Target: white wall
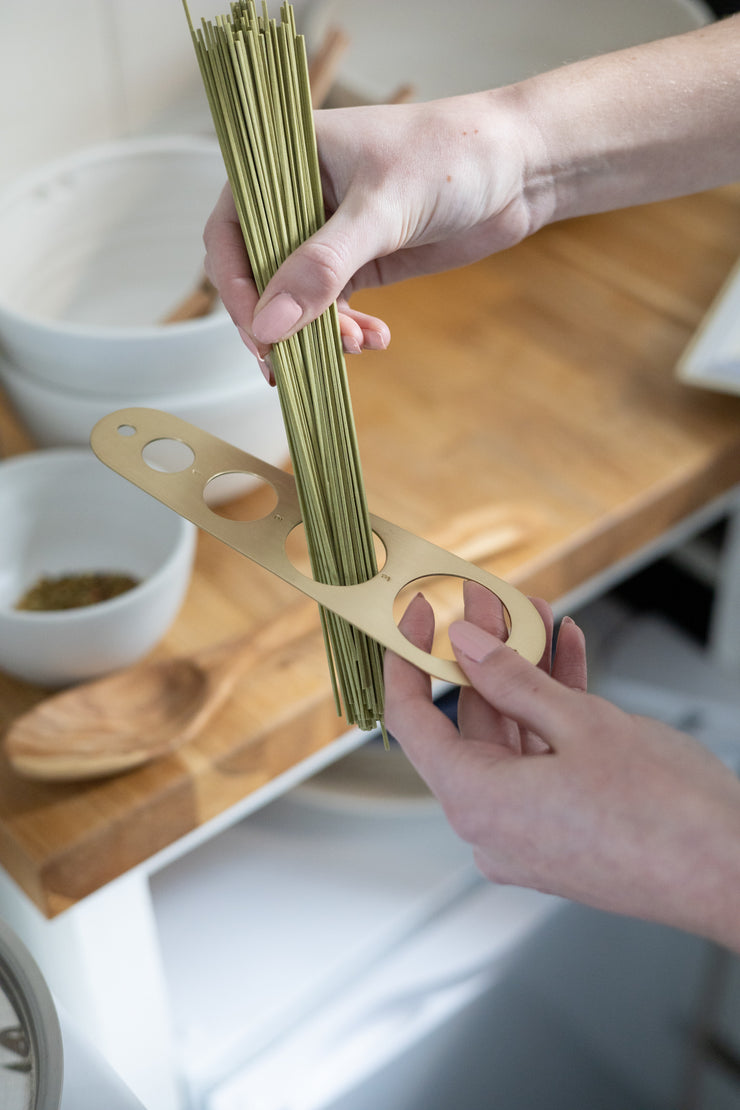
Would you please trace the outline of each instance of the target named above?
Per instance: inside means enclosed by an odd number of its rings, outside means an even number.
[[[22,172],[82,147],[134,134],[150,133],[213,132],[181,0],[34,0],[0,0],[0,187]],[[229,11],[229,0],[189,0],[194,21]],[[278,16],[280,0],[269,0],[270,13]],[[308,0],[293,0],[296,13]]]
[[[139,133],[211,131],[211,124],[181,0],[18,0],[0,0],[0,186],[24,171],[81,147]],[[666,34],[681,28],[673,25],[678,17],[689,26],[706,11],[701,0],[642,0],[659,8],[666,23]],[[230,10],[228,0],[189,0],[194,20]],[[325,4],[327,0],[293,0],[298,19],[306,31],[310,25],[306,9]],[[519,0],[488,0],[510,15],[520,11]],[[334,20],[340,9],[335,0],[327,4]],[[280,0],[270,0],[270,12],[277,16]],[[619,9],[618,0],[607,0],[609,7]]]
[[[35,0],[0,0],[0,139],[0,185],[25,170],[81,147],[136,133],[156,131],[203,131],[211,125],[180,0]],[[192,10],[199,15],[222,10],[196,0]]]
[[[132,134],[212,130],[181,0],[29,0],[0,0],[0,186],[25,170],[81,147]],[[693,25],[707,13],[702,0],[642,0],[646,13],[669,33]],[[228,11],[228,0],[189,0],[194,20]],[[294,6],[305,31],[311,25],[306,8],[325,5],[328,0],[294,0]],[[487,0],[498,5],[502,15],[519,20],[520,0]],[[328,7],[334,20],[342,12],[340,0],[330,0]],[[619,0],[600,0],[611,11],[620,9]],[[596,0],[584,0],[592,15],[599,10]],[[268,0],[271,14],[278,15],[279,0]]]

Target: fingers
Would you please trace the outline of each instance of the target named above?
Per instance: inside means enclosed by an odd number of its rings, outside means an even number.
[[[574,693],[540,668],[532,665],[488,632],[467,621],[457,621],[450,626],[449,635],[458,662],[475,688],[487,702],[504,715],[511,718],[522,728],[533,731],[549,745],[555,747],[566,741],[572,730],[575,718],[582,716]]]
[[[380,319],[351,308],[343,297],[338,300],[339,317],[344,349],[347,354],[358,353],[362,350],[383,350],[387,348],[390,342],[390,331],[386,323]]]
[[[205,268],[209,278],[218,290],[224,306],[236,325],[244,327],[251,323],[253,312],[258,300],[258,294],[254,283],[243,237],[229,184],[224,187],[206,224],[203,237],[206,248]],[[264,350],[256,353],[264,354]]]
[[[533,597],[529,599],[537,610],[543,622],[545,628],[546,638],[545,647],[541,658],[538,665],[542,669],[547,673],[551,673],[552,653],[552,647],[554,632],[554,619],[552,610],[548,603],[539,598]]]
[[[585,638],[581,630],[570,617],[565,617],[560,626],[552,669],[552,676],[559,682],[570,689],[582,692],[587,691],[587,662]]]
[[[521,738],[518,726],[504,717],[498,710],[488,703],[474,687],[466,686],[461,689],[458,701],[458,725],[462,735],[469,738],[484,739],[496,736],[497,740],[517,753],[521,753]],[[503,605],[497,597],[484,587],[474,581],[465,581],[464,586],[464,602],[466,619],[489,632],[498,639],[505,640],[507,631]]]
[[[501,642],[507,631],[500,599],[478,584],[465,583],[465,620],[450,625],[449,636],[459,663],[473,686],[461,692],[458,718],[462,735],[475,739],[495,738],[496,743],[529,754],[564,744],[582,722],[586,703],[573,696],[586,690],[585,642],[581,631],[568,617],[561,626],[552,677],[545,666],[535,667]],[[416,762],[413,732],[423,726],[415,716],[424,700],[424,720],[431,720],[428,709],[433,709],[429,678],[415,668],[387,652],[386,680],[389,691],[389,710],[396,723],[388,723],[391,730],[401,729],[404,737],[411,737],[410,759]],[[409,607],[400,626],[409,640],[430,651],[434,632],[433,612],[421,595]],[[552,612],[545,602],[534,601],[544,619],[549,643],[552,637]]]
[[[318,316],[340,297],[357,271],[375,255],[374,244],[376,236],[366,211],[359,211],[354,217],[350,213],[350,205],[343,205],[317,232],[297,248],[282,265],[267,285],[255,309],[251,332],[259,344],[268,345],[289,337]]]
[[[302,273],[304,267],[311,266],[310,258],[289,259],[269,284],[261,301],[254,282],[230,187],[227,183],[206,225],[204,235],[206,250],[205,270],[208,276],[218,291],[225,308],[237,326],[243,342],[258,360],[263,373],[270,384],[274,384],[274,377],[266,360],[272,343],[291,334],[320,314],[336,297],[332,297],[318,310],[316,306],[322,302],[310,297],[304,311],[291,294],[281,291],[281,287],[290,284],[292,272]],[[380,319],[351,308],[344,299],[338,299],[340,330],[345,353],[352,354],[365,350],[384,350],[390,343],[390,332],[386,323]],[[255,331],[255,313],[260,305],[260,321]]]
[[[554,619],[551,607],[543,599],[535,598],[529,598],[539,613],[545,627],[546,637],[545,647],[541,658],[538,664],[539,668],[547,674],[551,674],[552,656],[552,647],[554,631]],[[551,750],[549,745],[531,729],[521,729],[521,749],[523,754],[540,754]]]
[[[502,603],[498,597],[480,583],[470,580],[465,580],[463,588],[465,619],[485,630],[502,641],[506,639],[508,632]]]
[[[386,697],[385,718],[388,729],[405,750],[410,760],[433,789],[434,768],[445,767],[446,759],[439,760],[439,747],[447,748],[460,740],[454,724],[433,704],[430,676],[391,651],[385,651],[385,675]],[[431,607],[422,595],[418,595],[409,605],[399,625],[400,629],[411,642],[425,651],[431,651],[434,633],[434,615]]]
[[[246,347],[257,360],[262,373],[270,385],[275,385],[272,370],[266,357],[269,349],[257,343],[249,331],[255,307],[258,301],[258,292],[254,283],[243,237],[229,184],[224,187],[204,230],[204,240],[206,247],[205,272],[218,291],[224,306],[235,324]]]

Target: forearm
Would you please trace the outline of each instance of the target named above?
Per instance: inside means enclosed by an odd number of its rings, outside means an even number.
[[[328,221],[281,266],[258,301],[230,194],[217,207],[206,228],[207,268],[229,312],[260,355],[313,320],[338,298],[364,286],[382,284],[465,265],[512,246],[548,222],[703,190],[740,178],[740,14],[691,33],[573,64],[507,87],[429,103],[359,108],[318,113],[316,123]],[[383,323],[344,308],[340,316],[347,350],[386,346],[389,336]]]
[[[700,191],[740,179],[740,14],[690,33],[602,56],[555,70],[511,87],[528,137],[526,191],[534,226],[566,218]]]
[[[731,790],[724,802],[717,796],[715,805],[705,813],[701,831],[697,829],[695,837],[691,837],[691,820],[689,816],[684,829],[684,842],[677,846],[676,865],[679,875],[670,890],[671,875],[658,882],[660,894],[666,901],[665,920],[712,940],[740,954],[740,785],[732,797]]]

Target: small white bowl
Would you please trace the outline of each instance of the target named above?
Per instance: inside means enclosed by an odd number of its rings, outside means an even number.
[[[203,270],[203,227],[226,179],[223,161],[216,141],[185,136],[121,141],[85,150],[24,176],[0,192],[0,340],[14,363],[57,385],[96,392],[155,394],[174,388],[189,389],[206,379],[214,383],[230,375],[237,350],[249,357],[221,303],[206,317],[169,325],[157,323],[195,287]]]
[[[92,678],[127,665],[145,655],[164,635],[181,607],[191,577],[197,531],[194,526],[105,467],[89,449],[64,449],[29,453],[0,462],[0,666],[3,670],[32,683],[52,687]],[[18,600],[42,577],[87,572],[123,572],[139,580],[139,584],[113,599],[81,608],[45,612],[17,610]]]
[[[207,383],[196,390],[176,391],[158,396],[141,396],[130,394],[123,398],[77,393],[50,385],[0,358],[0,381],[17,415],[37,447],[87,446],[92,428],[104,416],[118,408],[140,406],[163,410],[179,417],[275,466],[283,466],[289,455],[286,433],[277,391],[268,387],[256,365],[248,364],[231,382],[218,385]],[[222,485],[222,499],[241,494],[258,483],[256,479],[238,478],[233,488]]]

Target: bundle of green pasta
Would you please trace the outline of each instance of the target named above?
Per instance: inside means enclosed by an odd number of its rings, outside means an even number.
[[[183,1],[254,276],[260,294],[285,258],[323,224],[324,214],[304,40],[296,32],[292,6],[283,3],[280,22],[270,19],[265,4],[258,16],[253,0],[237,0],[227,14],[194,28],[187,4]],[[291,338],[275,345],[271,357],[295,475],[312,572],[316,580],[335,585],[352,585],[374,576],[377,567],[359,457],[336,306]],[[382,650],[377,643],[329,611],[322,610],[322,622],[338,711],[365,730],[372,728],[383,718]]]

